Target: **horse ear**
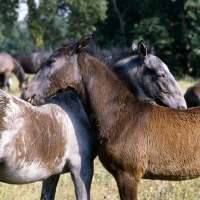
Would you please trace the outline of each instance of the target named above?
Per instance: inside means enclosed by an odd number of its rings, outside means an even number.
[[[80,49],[84,47],[90,43],[92,41],[93,35],[88,35],[90,36],[86,36],[80,39],[79,43],[77,47],[77,49]]]
[[[77,42],[70,47],[70,50],[72,56],[73,54],[73,53],[81,49],[90,43],[93,37],[93,35],[88,35],[90,36],[86,36],[82,38]]]
[[[137,46],[134,42],[132,45],[132,49],[133,51],[137,50]]]
[[[143,40],[139,42],[138,47],[138,53],[141,58],[144,59],[144,58],[147,54],[147,48],[145,44],[143,42]]]

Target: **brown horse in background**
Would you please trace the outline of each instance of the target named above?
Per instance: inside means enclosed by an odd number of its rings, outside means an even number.
[[[140,100],[134,96],[122,82],[118,79],[116,75],[103,64],[86,52],[83,47],[90,43],[92,36],[86,36],[78,41],[64,46],[54,52],[40,70],[29,83],[27,89],[22,93],[21,98],[28,100],[33,104],[38,105],[44,104],[45,100],[59,93],[69,89],[73,89],[81,99],[88,116],[93,116],[92,124],[96,134],[97,139],[98,155],[102,164],[115,177],[119,191],[122,200],[137,200],[138,186],[141,179],[178,180],[186,180],[196,178],[200,176],[200,108],[188,109],[179,109],[162,107],[155,104]],[[137,58],[145,64],[149,62],[150,56],[158,62],[153,55],[145,53],[145,49],[141,49],[140,54],[142,56]]]
[[[34,53],[18,53],[13,55],[14,58],[20,63],[23,68],[25,72],[26,73],[31,74],[35,74],[41,67],[51,54],[50,52],[36,52]]]
[[[3,52],[4,53],[0,53],[0,88],[4,90],[7,85],[9,92],[10,90],[10,83],[9,81],[11,77],[11,74],[14,73],[18,79],[19,83],[19,87],[20,89],[24,89],[28,81],[25,77],[25,74],[23,69],[21,66],[10,54]]]
[[[185,100],[187,104],[187,106],[188,108],[193,107],[195,107],[200,106],[200,83],[195,83],[194,85],[190,86],[187,90],[184,95]]]

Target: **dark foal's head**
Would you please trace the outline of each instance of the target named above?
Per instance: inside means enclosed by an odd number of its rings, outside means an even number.
[[[33,78],[29,83],[26,89],[22,93],[20,97],[31,102],[32,104],[39,105],[44,103],[46,99],[62,91],[62,90],[66,90],[70,88],[70,87],[75,88],[75,84],[80,78],[78,72],[78,68],[77,53],[92,40],[92,36],[87,36],[75,43],[68,44],[55,51],[48,59],[43,66]]]
[[[137,49],[138,55],[134,56],[129,62],[123,61],[123,60],[116,63],[115,68],[117,72],[122,78],[127,80],[130,90],[136,90],[137,96],[142,97],[141,99],[145,99],[151,101],[153,101],[160,105],[177,108],[186,108],[186,103],[181,92],[180,88],[175,79],[164,62],[154,55],[150,53],[148,53],[148,49],[144,42],[140,42]]]

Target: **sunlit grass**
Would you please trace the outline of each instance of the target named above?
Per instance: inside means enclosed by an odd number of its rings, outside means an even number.
[[[19,82],[17,78],[13,73],[11,77],[12,79],[12,83],[10,87],[10,92],[9,92],[7,86],[6,88],[6,92],[13,94],[13,95],[18,96],[21,94],[21,91],[19,87]],[[32,75],[26,74],[26,77],[28,77],[28,81],[30,81],[33,77],[35,75]]]
[[[149,180],[142,180],[139,187],[139,200],[200,200],[200,178],[192,180],[184,181],[161,181],[157,180],[153,181]],[[110,200],[118,200],[119,196],[115,180],[103,167],[97,157],[94,162],[95,168],[91,189],[91,200],[103,200],[105,199]],[[22,185],[11,185],[3,183],[0,183],[0,199],[5,200],[37,200],[40,198],[41,186],[41,182],[37,182],[32,184]],[[61,176],[58,185],[56,195],[56,200],[64,200],[62,199],[70,200],[75,200],[74,189],[73,184],[71,179],[70,174],[65,174]],[[21,95],[18,86],[18,82],[15,76],[13,76],[13,83],[11,87],[11,93],[17,96]],[[195,82],[187,82],[179,79],[178,83],[180,86],[182,93],[184,94],[187,88]]]
[[[183,95],[184,95],[188,87],[189,87],[197,82],[197,81],[188,82],[183,80],[179,80],[177,81],[181,89]]]

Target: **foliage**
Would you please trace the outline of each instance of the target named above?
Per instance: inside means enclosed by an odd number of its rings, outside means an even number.
[[[200,58],[200,0],[167,0],[163,1],[157,0],[145,0],[141,2],[140,0],[100,0],[44,0],[19,0],[27,3],[29,8],[28,17],[23,21],[29,25],[16,28],[16,24],[18,1],[14,0],[0,0],[1,4],[0,11],[0,20],[1,24],[0,29],[0,50],[15,51],[17,46],[21,51],[38,50],[48,50],[57,48],[60,43],[70,39],[79,38],[88,34],[94,33],[94,40],[97,45],[102,48],[109,49],[116,47],[130,46],[133,42],[137,44],[142,39],[148,39],[154,46],[158,57],[162,59],[169,67],[170,71],[176,76],[189,75],[195,77],[200,77],[200,66],[199,62]],[[17,36],[19,34],[25,37],[24,45],[21,44],[21,38]],[[28,37],[31,42],[31,44],[27,41]],[[35,44],[32,48],[32,42]],[[28,27],[28,31],[24,30]]]
[[[68,31],[68,38],[79,38],[85,35],[90,34],[92,34],[95,30],[96,32],[96,27],[93,25],[99,21],[103,21],[106,17],[107,1],[105,0],[100,0],[102,1],[96,0],[65,0],[63,1],[59,1],[59,3],[60,15],[65,19],[69,26]]]
[[[109,4],[107,14],[107,18],[105,22],[97,23],[96,41],[102,48],[110,48],[114,46],[129,46],[133,42],[139,43],[137,42],[142,39],[147,39],[154,44],[157,54],[169,67],[172,72],[176,75],[189,74],[194,76],[196,75],[200,76],[199,61],[200,55],[200,28],[199,24],[200,20],[200,0],[167,0],[163,1],[155,0],[145,0],[142,2],[138,0],[132,1],[128,1],[116,0],[119,13],[117,13],[113,6],[113,0],[108,0]],[[124,24],[124,32],[125,38],[124,40],[120,25],[120,17]]]
[[[57,8],[56,10],[56,5],[55,1],[49,0],[41,0],[39,1],[39,5],[37,6],[35,1],[33,0],[28,0],[27,3],[29,9],[28,16],[28,26],[30,34],[32,37],[39,51],[44,49],[44,42],[43,38],[45,30],[53,23],[53,21]]]
[[[7,37],[2,34],[1,34],[3,27],[4,26],[0,27],[0,52],[7,52],[11,54],[13,54],[19,52],[30,53],[34,51],[34,44],[29,34],[29,33],[25,23],[24,25],[24,22],[15,22],[10,31],[9,32],[9,37]]]
[[[40,0],[37,6],[35,0],[27,0],[27,4],[29,9],[28,16],[28,21],[27,21],[30,34],[31,35],[38,50],[44,50],[44,44],[50,43],[51,44],[49,48],[61,41],[71,38],[78,38],[84,35],[93,33],[96,29],[94,25],[98,20],[102,20],[106,17],[105,13],[106,9],[106,0],[101,1],[95,0],[87,0],[65,1],[59,0],[55,1],[51,0]]]
[[[0,0],[0,23],[5,25],[0,27],[1,31],[4,35],[9,36],[10,32],[7,30],[11,29],[12,26],[17,19],[18,14],[17,12],[18,4],[18,0]]]

